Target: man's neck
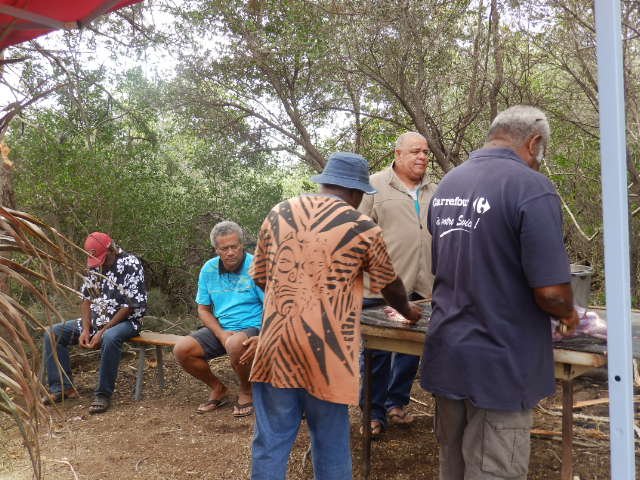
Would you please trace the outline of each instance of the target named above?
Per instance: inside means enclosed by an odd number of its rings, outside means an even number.
[[[422,176],[416,179],[408,176],[400,172],[394,167],[393,170],[398,179],[406,186],[408,190],[415,190],[419,186],[422,181]]]
[[[220,274],[227,273],[239,273],[241,270],[243,266],[246,259],[246,252],[247,251],[243,252],[242,259],[235,268],[231,270],[227,268],[222,260],[223,259],[220,259],[219,264],[219,272]]]
[[[516,150],[514,146],[512,141],[505,139],[495,139],[488,141],[483,145],[482,149],[497,149],[501,148],[508,149],[515,151]]]
[[[511,140],[502,138],[498,138],[489,141],[484,144],[483,149],[496,149],[500,148],[509,149],[516,153],[529,167],[535,170],[539,170],[539,165],[537,169],[532,161],[531,157],[527,155],[527,151],[525,146],[516,147]]]
[[[325,185],[324,184],[321,188],[319,193],[322,195],[328,195],[336,197],[345,202],[349,204],[349,198],[346,190],[342,189],[334,189]]]

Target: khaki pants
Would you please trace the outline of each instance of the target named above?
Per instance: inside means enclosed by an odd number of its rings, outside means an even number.
[[[524,480],[527,476],[530,450],[530,431],[532,424],[532,409],[513,412],[476,408],[467,400],[453,400],[436,396],[436,406],[435,429],[439,444],[440,480],[479,480],[512,479]]]

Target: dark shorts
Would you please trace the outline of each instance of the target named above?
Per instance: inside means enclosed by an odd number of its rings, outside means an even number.
[[[226,350],[217,338],[209,328],[203,326],[188,335],[192,337],[201,345],[204,351],[206,360],[210,360],[227,354]],[[257,328],[251,327],[238,332],[243,332],[249,338],[259,335],[259,329]]]

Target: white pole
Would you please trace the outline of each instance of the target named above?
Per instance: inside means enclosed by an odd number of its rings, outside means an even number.
[[[625,109],[621,39],[620,0],[595,0],[595,6],[598,70],[601,157],[604,228],[606,301],[608,325],[608,368],[610,407],[610,451],[611,479],[616,480],[635,480],[632,351],[632,341],[630,315],[629,243],[625,124]]]

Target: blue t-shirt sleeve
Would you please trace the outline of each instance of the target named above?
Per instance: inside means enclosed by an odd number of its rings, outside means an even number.
[[[198,288],[197,294],[195,300],[197,304],[204,305],[211,305],[212,301],[208,291],[206,279],[207,275],[205,271],[207,267],[205,264],[201,270],[199,275]]]
[[[535,288],[557,285],[570,282],[570,270],[568,258],[563,241],[563,226],[560,202],[556,194],[552,193],[544,193],[523,203],[519,208],[520,236],[522,267],[530,287]]]

